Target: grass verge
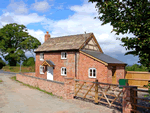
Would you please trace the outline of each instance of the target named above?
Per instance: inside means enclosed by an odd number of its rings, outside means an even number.
[[[20,66],[4,66],[2,69],[2,70],[10,72],[16,72],[16,73],[20,72]],[[35,72],[35,66],[21,66],[21,72]]]
[[[51,93],[41,89],[39,87],[35,87],[28,84],[26,84],[17,80],[16,81],[16,76],[12,76],[14,77],[11,77],[11,79],[23,84],[25,86],[27,86],[33,89],[36,89],[43,92],[48,94],[52,96],[56,96]],[[60,98],[61,98],[61,97],[60,96]]]

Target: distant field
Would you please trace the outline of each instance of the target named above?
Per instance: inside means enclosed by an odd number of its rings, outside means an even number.
[[[2,69],[2,70],[10,72],[20,72],[20,66],[4,66]],[[35,72],[35,66],[28,66],[30,67],[25,66],[21,66],[21,72]]]

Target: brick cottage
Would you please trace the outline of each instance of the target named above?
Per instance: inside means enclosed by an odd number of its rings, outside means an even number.
[[[35,73],[35,77],[56,81],[64,82],[64,77],[70,78],[74,78],[76,77],[77,79],[84,80],[95,81],[97,78],[99,82],[112,83],[118,83],[118,80],[125,77],[125,68],[126,64],[120,61],[105,54],[104,54],[93,33],[89,33],[74,35],[66,36],[51,38],[50,34],[47,31],[47,34],[45,34],[45,42],[35,50],[36,56]]]

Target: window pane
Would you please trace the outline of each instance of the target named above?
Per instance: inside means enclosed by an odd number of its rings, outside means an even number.
[[[64,68],[62,68],[62,74],[64,74]]]
[[[92,76],[92,69],[90,69],[90,76]]]
[[[97,70],[93,69],[93,77],[97,76],[96,75],[96,71]]]
[[[65,69],[65,75],[66,73],[66,67]]]

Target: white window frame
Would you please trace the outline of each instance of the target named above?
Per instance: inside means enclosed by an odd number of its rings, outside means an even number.
[[[96,68],[89,68],[88,73],[88,77],[91,78],[96,78],[97,73]],[[92,76],[90,76],[90,70],[92,70]],[[93,76],[93,70],[95,70],[95,76]]]
[[[62,76],[66,76],[67,74],[67,70],[66,67],[61,67],[61,74]],[[65,73],[64,71],[63,73],[63,69],[65,69],[66,71],[66,75]]]
[[[44,53],[40,53],[40,61],[44,61]]]
[[[40,74],[44,74],[44,70],[44,66],[40,65],[40,70],[39,68]],[[42,67],[43,69],[41,69]]]
[[[61,59],[67,59],[67,52],[61,52]],[[66,53],[66,58],[65,56]]]

